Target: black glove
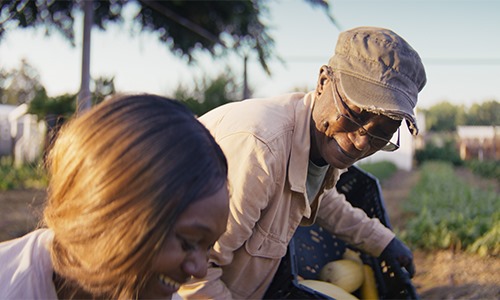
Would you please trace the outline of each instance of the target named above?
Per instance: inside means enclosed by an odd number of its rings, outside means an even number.
[[[396,238],[393,238],[383,251],[380,256],[380,258],[384,259],[386,262],[394,271],[400,277],[402,277],[400,273],[401,268],[404,267],[408,273],[410,278],[414,277],[415,271],[415,267],[413,261],[413,256],[411,251],[406,245]]]

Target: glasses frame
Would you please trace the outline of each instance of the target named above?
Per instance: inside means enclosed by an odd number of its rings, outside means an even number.
[[[367,135],[370,137],[369,142],[373,148],[372,140],[377,139],[387,143],[382,147],[379,150],[387,152],[391,152],[395,151],[400,148],[400,129],[398,126],[398,137],[396,143],[391,142],[389,139],[383,138],[376,135],[372,134],[362,125],[347,115],[341,112],[338,102],[340,101],[345,109],[349,114],[354,115],[352,111],[347,105],[341,98],[338,94],[337,86],[337,82],[336,81],[330,73],[329,75],[331,82],[331,88],[334,101],[338,113],[337,122],[342,116],[354,125],[357,126],[357,130],[361,136]],[[335,89],[333,88],[335,84]],[[337,100],[337,95],[339,96]]]

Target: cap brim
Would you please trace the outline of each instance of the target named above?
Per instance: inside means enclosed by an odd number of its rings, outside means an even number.
[[[405,119],[409,130],[412,135],[417,135],[418,129],[415,116],[411,102],[403,92],[388,87],[382,86],[338,71],[337,75],[339,79],[340,87],[349,100],[351,102],[357,106],[368,111],[389,116],[389,117],[401,119]]]

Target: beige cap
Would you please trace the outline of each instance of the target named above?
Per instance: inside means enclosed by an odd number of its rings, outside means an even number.
[[[410,132],[414,135],[418,134],[418,129],[414,111],[417,101],[418,92],[425,86],[426,76],[423,64],[417,52],[401,37],[392,31],[387,29],[374,27],[358,27],[340,33],[334,54],[329,61],[330,66],[339,80],[340,87],[350,101],[359,107],[372,112],[386,115],[393,118],[406,120]]]

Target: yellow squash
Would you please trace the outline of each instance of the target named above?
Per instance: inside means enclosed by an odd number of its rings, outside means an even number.
[[[361,264],[363,263],[359,253],[355,251],[348,248],[347,247],[344,253],[342,258],[352,260]]]
[[[316,280],[303,280],[298,282],[303,285],[335,299],[338,300],[360,300],[348,292],[347,292],[341,288],[333,284],[327,282]]]
[[[374,273],[371,267],[367,264],[363,265],[364,277],[364,281],[361,287],[360,291],[360,295],[362,299],[367,300],[379,299]]]
[[[364,279],[363,270],[363,266],[359,263],[352,260],[346,259],[342,259],[340,260],[332,261],[326,264],[320,271],[318,279],[324,281],[328,282],[340,287],[346,291],[351,293],[358,289],[362,284]]]

